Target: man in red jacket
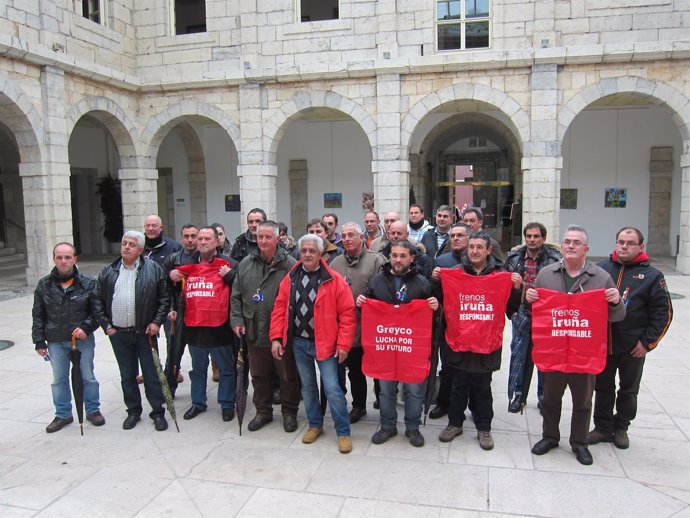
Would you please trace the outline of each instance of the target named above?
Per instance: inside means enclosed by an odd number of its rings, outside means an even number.
[[[323,432],[323,417],[321,413],[314,361],[317,362],[338,437],[340,453],[349,453],[352,449],[349,418],[346,401],[338,381],[338,364],[345,361],[352,346],[356,328],[356,316],[351,291],[345,279],[329,268],[321,258],[325,242],[318,236],[307,234],[298,240],[301,259],[281,282],[271,317],[270,336],[273,357],[280,361],[287,347],[292,347],[302,386],[301,390],[310,427],[301,440],[306,444],[313,443]]]

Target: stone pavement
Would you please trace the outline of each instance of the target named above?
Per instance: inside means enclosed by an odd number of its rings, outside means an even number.
[[[690,517],[690,349],[685,339],[690,332],[690,277],[667,274],[670,290],[688,298],[675,300],[675,319],[663,343],[648,358],[639,400],[639,415],[630,430],[631,448],[619,451],[611,444],[592,445],[593,467],[577,464],[565,438],[559,448],[540,458],[530,454],[530,447],[540,438],[541,418],[532,400],[524,415],[508,414],[506,393],[508,348],[504,347],[504,368],[494,376],[494,451],[481,451],[470,420],[463,435],[448,444],[438,442],[438,434],[446,422],[430,421],[421,429],[427,441],[423,448],[412,448],[402,434],[379,447],[369,441],[377,426],[378,412],[369,407],[369,415],[353,427],[354,451],[348,455],[338,454],[333,423],[327,418],[324,435],[313,445],[303,445],[300,439],[307,426],[302,410],[297,433],[285,434],[276,407],[276,420],[257,433],[245,431],[254,411],[250,402],[242,437],[236,422],[223,423],[216,402],[216,386],[209,380],[209,411],[189,422],[180,419],[190,402],[188,378],[179,388],[176,405],[182,431],[155,432],[151,420],[145,419],[131,432],[120,428],[125,415],[116,362],[103,332],[97,332],[96,373],[101,385],[102,410],[108,423],[99,429],[87,424],[82,438],[76,424],[50,435],[44,429],[54,416],[50,393],[51,369],[34,352],[30,339],[31,297],[19,294],[0,302],[0,339],[15,341],[15,346],[0,353],[0,517],[106,516],[113,517],[183,516],[187,517],[236,516],[380,516],[440,517],[491,516],[617,516]],[[563,438],[569,436],[569,404],[566,397],[561,425]],[[190,363],[185,355],[185,378]]]

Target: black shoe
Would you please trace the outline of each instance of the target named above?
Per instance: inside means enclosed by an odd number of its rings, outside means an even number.
[[[128,430],[133,429],[140,420],[141,419],[140,415],[136,414],[129,414],[125,420],[124,421],[122,426],[124,430]]]
[[[157,432],[158,431],[163,431],[167,429],[168,427],[168,423],[164,416],[160,415],[153,418],[154,426]]]
[[[55,417],[53,421],[46,427],[46,433],[52,433],[56,432],[60,430],[65,426],[73,422],[74,420],[72,416],[65,418]]]
[[[275,387],[272,391],[272,404],[275,405],[281,405],[280,389]]]
[[[349,413],[349,420],[351,424],[357,423],[361,418],[367,414],[367,410],[365,408],[361,408],[353,407],[351,411]]]
[[[613,438],[613,442],[616,447],[620,449],[625,449],[629,448],[629,438],[626,430],[621,430],[619,429],[614,432]]]
[[[516,394],[510,403],[509,402],[508,411],[510,413],[523,413],[523,411],[525,404],[522,400],[521,394]]]
[[[392,437],[396,436],[398,432],[396,428],[388,429],[381,428],[381,429],[374,433],[371,439],[372,443],[377,444],[382,444]]]
[[[222,411],[222,419],[224,422],[228,422],[233,420],[235,416],[235,412],[234,408],[223,408]]]
[[[423,435],[417,430],[406,430],[405,435],[409,440],[410,444],[415,447],[420,447],[424,446],[425,441]]]
[[[593,464],[593,460],[592,456],[587,447],[573,447],[572,450],[575,454],[578,462],[584,465],[589,465]]]
[[[534,445],[531,452],[536,455],[543,455],[547,453],[552,449],[558,447],[558,443],[550,439],[543,438]]]
[[[291,433],[297,430],[298,424],[296,415],[289,414],[285,414],[283,417],[283,427],[285,432]]]
[[[183,417],[185,420],[189,420],[193,419],[199,415],[201,413],[207,411],[205,410],[207,409],[198,407],[198,406],[193,405],[184,413]]]
[[[428,415],[430,419],[438,419],[448,414],[448,407],[443,405],[436,405],[429,413]]]
[[[380,404],[379,400],[375,400],[373,404],[373,408],[377,410],[381,409],[380,408]]]
[[[264,427],[267,424],[273,421],[273,417],[271,416],[260,415],[256,415],[249,423],[247,427],[249,431],[257,431]]]

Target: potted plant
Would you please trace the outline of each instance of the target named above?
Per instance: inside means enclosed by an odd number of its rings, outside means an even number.
[[[121,186],[120,180],[114,178],[109,174],[97,180],[97,189],[96,193],[100,199],[100,209],[104,216],[103,233],[103,237],[110,243],[119,243],[124,233],[122,205]]]

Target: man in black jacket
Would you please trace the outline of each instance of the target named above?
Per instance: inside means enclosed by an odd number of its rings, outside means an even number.
[[[446,246],[449,241],[449,233],[453,220],[453,209],[447,205],[442,205],[437,209],[435,218],[436,226],[429,229],[425,232],[421,239],[421,244],[425,247],[427,256],[432,260],[444,254],[447,250]]]
[[[508,387],[508,394],[509,402],[508,411],[512,413],[522,412],[527,399],[534,366],[531,354],[533,346],[531,335],[531,306],[523,300],[517,312],[511,316],[512,326],[511,354]],[[523,292],[532,287],[538,273],[545,266],[560,261],[562,255],[553,247],[546,244],[547,230],[543,224],[536,222],[530,222],[522,229],[526,244],[515,248],[509,252],[504,266],[505,271],[519,273],[523,279]],[[538,386],[537,390],[538,404],[540,409],[543,395],[543,374],[538,371]]]
[[[62,242],[54,246],[53,259],[55,266],[49,275],[40,280],[34,293],[32,337],[37,353],[47,361],[51,362],[53,373],[52,394],[56,417],[46,428],[47,433],[57,432],[65,426],[73,422],[69,376],[70,364],[69,353],[72,338],[76,338],[77,349],[81,352],[80,369],[82,373],[84,392],[84,402],[88,420],[95,426],[105,425],[105,420],[100,411],[99,394],[99,385],[94,374],[94,357],[95,343],[93,332],[97,326],[94,316],[100,304],[94,293],[95,279],[79,272],[76,265],[77,259],[75,247],[70,243]]]
[[[164,228],[161,218],[155,214],[150,214],[145,219],[144,225],[145,241],[145,256],[153,260],[162,266],[166,257],[182,249],[182,246],[175,240],[164,235]]]
[[[390,264],[385,265],[383,271],[377,274],[370,280],[364,295],[359,295],[356,300],[357,307],[361,307],[370,298],[392,304],[404,304],[416,299],[425,299],[432,310],[436,311],[439,307],[438,300],[432,296],[431,286],[428,280],[418,273],[413,261],[417,251],[413,244],[405,239],[391,242]],[[397,434],[396,394],[399,381],[380,379],[380,405],[381,427],[371,438],[373,444],[382,444]],[[423,383],[414,384],[403,383],[401,389],[404,393],[405,423],[405,434],[411,444],[416,447],[422,447],[425,441],[419,430],[423,405]]]
[[[672,320],[673,310],[663,273],[650,265],[649,257],[644,250],[643,234],[636,227],[625,227],[618,232],[615,250],[609,259],[597,264],[611,275],[626,306],[625,320],[612,324],[612,351],[607,357],[606,368],[597,376],[595,384],[594,428],[589,434],[589,444],[612,441],[617,448],[624,449],[630,447],[627,430],[637,411],[637,400],[646,354],[656,347],[665,334]],[[619,377],[619,389],[616,397],[616,372]]]
[[[136,379],[139,363],[144,377],[145,394],[152,409],[150,415],[158,432],[167,429],[168,424],[164,416],[163,395],[151,352],[151,343],[155,347],[160,328],[167,316],[170,305],[170,298],[165,271],[154,261],[143,257],[145,238],[141,232],[131,230],[124,233],[121,244],[121,257],[103,269],[98,277],[97,294],[102,306],[97,320],[110,339],[120,371],[121,384],[128,415],[123,424],[123,430],[133,429],[141,418],[142,411],[141,396]]]
[[[247,214],[247,222],[248,230],[238,236],[237,237],[230,253],[230,257],[239,263],[251,253],[258,253],[258,247],[256,239],[258,227],[259,224],[267,220],[266,212],[260,208],[252,208]]]

